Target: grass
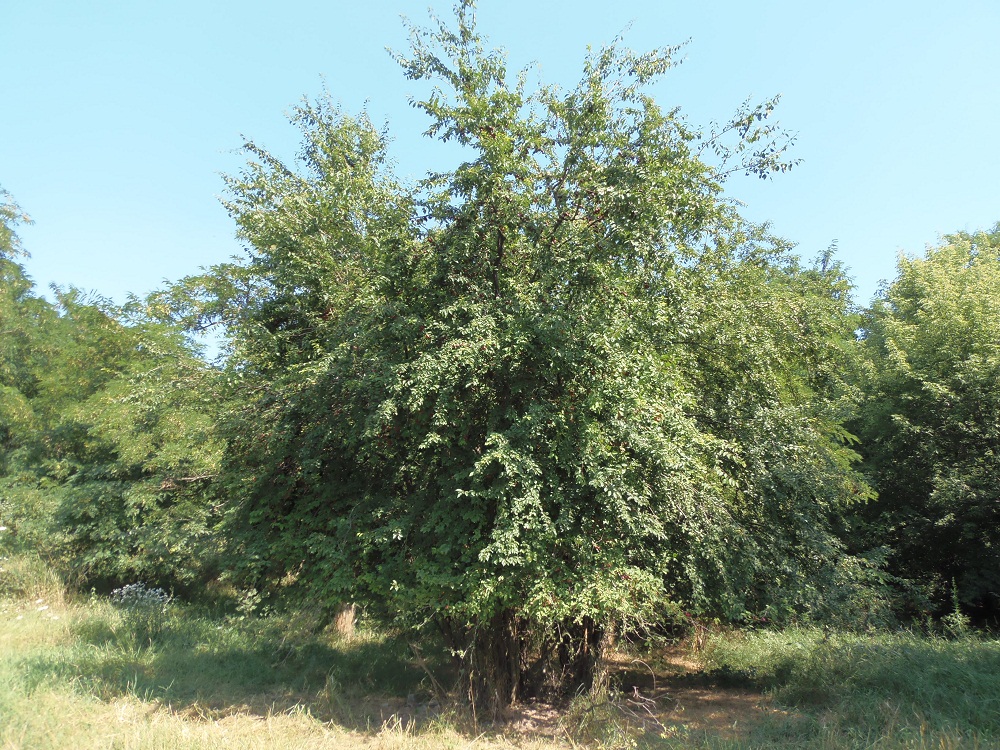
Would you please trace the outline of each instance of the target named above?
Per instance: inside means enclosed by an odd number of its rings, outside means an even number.
[[[412,661],[405,641],[364,630],[348,641],[315,631],[309,617],[235,621],[212,616],[192,608],[173,605],[161,633],[150,643],[140,644],[126,628],[127,619],[106,601],[48,604],[42,599],[0,600],[0,745],[1,749],[124,748],[391,748],[510,747],[503,737],[483,737],[473,742],[445,719],[427,716],[419,723],[410,720],[425,710],[424,672]],[[526,742],[518,746],[545,748],[551,744]]]
[[[706,667],[720,678],[755,685],[769,693],[778,705],[790,710],[784,726],[762,726],[754,740],[760,747],[879,748],[1000,748],[1000,641],[972,635],[951,639],[905,631],[873,634],[827,633],[818,629],[791,629],[783,631],[734,634],[713,639],[705,656]]]
[[[714,634],[698,657],[687,654],[683,668],[657,663],[658,653],[638,655],[663,696],[658,716],[642,722],[625,671],[619,673],[620,693],[579,698],[554,716],[546,734],[476,727],[459,712],[447,713],[432,703],[425,676],[403,639],[361,628],[350,640],[320,630],[309,616],[233,619],[173,603],[146,642],[129,630],[130,619],[103,597],[73,602],[34,561],[19,566],[17,592],[0,592],[0,750],[204,748],[398,748],[402,750],[440,750],[444,748],[552,750],[559,748],[748,750],[752,748],[873,748],[1000,748],[1000,641],[972,636],[950,639],[905,632],[859,635],[804,629]]]

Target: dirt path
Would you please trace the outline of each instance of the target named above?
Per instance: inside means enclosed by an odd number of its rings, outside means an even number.
[[[754,688],[721,684],[683,647],[674,647],[657,654],[655,660],[646,661],[618,653],[609,659],[612,681],[619,688],[613,701],[587,709],[605,719],[609,717],[636,727],[645,726],[649,731],[670,734],[707,732],[725,738],[742,737],[768,716],[782,711],[773,706],[769,697]],[[508,729],[520,735],[557,737],[565,734],[567,723],[586,720],[586,716],[576,717],[566,711],[547,704],[536,703],[519,706],[513,713]]]

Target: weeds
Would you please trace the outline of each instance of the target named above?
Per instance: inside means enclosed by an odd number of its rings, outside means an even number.
[[[13,553],[11,554],[0,554],[0,597],[15,600],[30,600],[43,599],[51,603],[63,601],[64,584],[58,575],[36,554]]]
[[[150,588],[142,583],[134,583],[115,590],[110,594],[110,600],[119,612],[123,623],[131,637],[138,646],[149,646],[162,635],[167,623],[168,609],[171,599],[166,592],[158,588]]]

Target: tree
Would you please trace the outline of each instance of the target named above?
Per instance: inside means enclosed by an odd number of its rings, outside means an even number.
[[[948,607],[953,583],[964,606],[994,617],[1000,606],[1000,450],[1000,224],[989,232],[953,234],[919,258],[900,257],[897,279],[883,291],[867,315],[864,326],[865,397],[856,429],[862,438],[865,467],[878,491],[878,501],[859,510],[858,527],[863,543],[889,545],[893,571],[922,584],[936,608]]]
[[[135,299],[128,309],[107,309],[107,323],[116,339],[128,347],[124,361],[101,365],[112,374],[108,381],[66,409],[62,421],[79,425],[86,438],[71,456],[78,464],[71,479],[62,484],[62,498],[53,522],[67,539],[62,555],[91,581],[118,583],[141,581],[188,593],[219,574],[224,540],[217,532],[222,504],[215,484],[224,447],[216,428],[220,406],[221,374],[205,362],[177,328],[156,323],[145,315],[145,305]],[[85,339],[94,339],[93,330],[85,328],[80,332]]]
[[[9,452],[15,443],[17,435],[32,424],[31,409],[28,401],[37,387],[37,359],[43,355],[36,347],[38,329],[49,312],[43,300],[33,299],[30,293],[33,285],[17,259],[25,253],[16,232],[17,223],[29,220],[6,191],[0,189],[0,472],[4,468]]]
[[[222,446],[214,430],[218,402],[214,389],[219,374],[201,360],[177,327],[156,322],[135,300],[130,311],[74,289],[53,289],[54,304],[37,295],[16,258],[23,251],[12,229],[21,212],[11,201],[0,204],[0,401],[0,519],[20,546],[41,554],[76,583],[125,583],[137,580],[178,587],[215,574],[220,539],[211,532],[220,512],[208,480],[217,473]]]
[[[525,73],[511,80],[501,52],[485,50],[468,1],[457,7],[457,28],[414,29],[411,53],[398,59],[409,78],[437,82],[430,96],[415,103],[431,117],[430,135],[458,143],[469,158],[452,172],[432,175],[412,189],[397,182],[387,164],[385,139],[365,118],[351,119],[327,102],[300,105],[292,118],[304,134],[297,165],[286,165],[252,142],[246,172],[229,180],[230,207],[248,247],[249,261],[185,283],[176,310],[194,320],[221,319],[233,336],[228,368],[238,396],[225,428],[232,529],[255,576],[294,584],[328,602],[354,599],[402,625],[438,627],[462,663],[472,699],[494,710],[545,689],[571,690],[594,683],[602,647],[617,628],[653,623],[684,609],[737,620],[752,612],[807,609],[818,574],[834,567],[841,553],[827,516],[865,489],[854,473],[840,424],[846,413],[836,368],[852,329],[847,290],[839,269],[802,269],[784,244],[742,219],[722,195],[722,181],[733,170],[762,175],[788,168],[781,132],[764,122],[774,103],[742,108],[730,124],[703,135],[654,103],[643,87],[669,69],[675,49],[638,55],[615,46],[589,55],[577,87],[528,90]]]

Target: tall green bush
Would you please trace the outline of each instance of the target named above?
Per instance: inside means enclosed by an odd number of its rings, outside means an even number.
[[[232,336],[228,370],[231,394],[224,479],[239,558],[253,577],[299,588],[328,603],[355,599],[401,625],[438,627],[464,665],[473,698],[494,708],[544,689],[590,685],[602,646],[616,627],[646,625],[682,608],[735,620],[757,612],[792,613],[819,606],[821,581],[842,555],[828,516],[868,491],[850,467],[854,457],[841,424],[851,408],[840,365],[853,330],[847,283],[836,265],[801,266],[785,244],[740,218],[721,190],[728,173],[766,175],[789,168],[782,133],[766,121],[774,102],[742,108],[728,125],[704,134],[650,99],[645,87],[670,69],[675,49],[639,55],[615,46],[589,55],[575,88],[530,87],[475,30],[471,1],[459,4],[456,25],[413,30],[411,51],[398,58],[407,76],[435,87],[415,104],[431,118],[429,134],[458,145],[465,161],[412,187],[394,179],[383,133],[325,102],[298,106],[292,119],[304,135],[298,160],[289,166],[251,142],[245,172],[230,179],[230,205],[250,258],[178,284],[168,306],[183,319],[224,322]]]
[[[74,289],[54,290],[54,304],[37,294],[17,259],[23,251],[13,230],[21,212],[9,199],[0,206],[0,440],[0,521],[19,550],[40,556],[76,584],[118,584],[139,578],[179,588],[217,573],[219,538],[213,528],[221,514],[211,483],[217,472],[223,444],[214,429],[219,400],[212,388],[220,375],[203,361],[178,327],[159,322],[152,311],[137,300],[124,308]]]

